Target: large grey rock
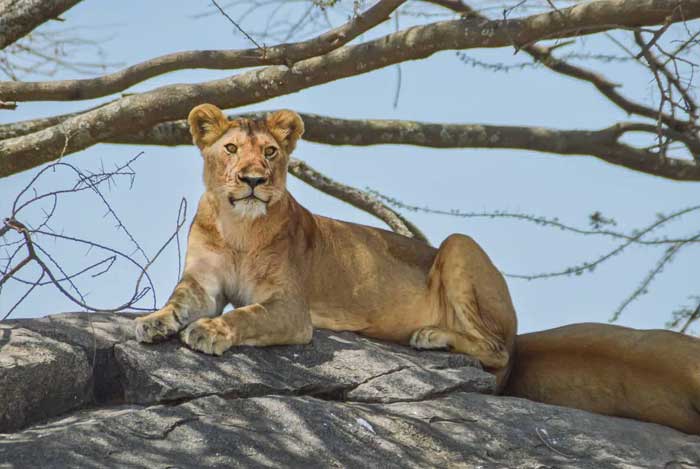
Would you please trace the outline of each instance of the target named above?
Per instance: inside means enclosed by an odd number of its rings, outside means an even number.
[[[92,355],[110,348],[117,343],[126,341],[133,337],[133,319],[139,315],[131,313],[121,313],[117,314],[93,312],[73,312],[45,316],[40,318],[11,320],[4,323],[23,327],[58,341],[69,343],[85,349]]]
[[[83,467],[93,468],[300,467],[445,467],[608,468],[655,467],[676,468],[700,467],[700,437],[687,435],[661,426],[492,395],[494,380],[466,356],[441,352],[417,352],[404,347],[367,340],[354,334],[316,331],[312,345],[235,349],[217,358],[189,351],[176,340],[156,345],[142,345],[131,340],[132,316],[70,314],[0,325],[0,416],[14,428],[33,424],[23,430],[0,435],[0,468]],[[68,412],[56,420],[38,422],[58,412]]]
[[[389,402],[420,399],[452,390],[459,390],[489,393],[493,392],[495,385],[494,377],[476,368],[479,364],[467,356],[440,352],[419,352],[403,346],[374,342],[349,333],[337,333],[317,330],[310,345],[260,348],[252,347],[240,347],[228,352],[221,357],[214,357],[191,351],[176,341],[155,345],[145,345],[130,341],[114,346],[115,359],[120,369],[126,402],[140,404],[149,404],[215,394],[230,397],[247,397],[274,394],[302,394],[338,399],[349,397],[354,401]]]
[[[123,391],[114,361],[114,346],[131,338],[133,333],[133,320],[136,315],[128,313],[117,314],[79,312],[51,315],[36,319],[27,319],[7,321],[7,323],[17,325],[58,341],[66,343],[83,349],[90,363],[93,374],[91,381],[93,397],[97,402],[107,402],[120,401],[123,395]]]
[[[665,427],[538,404],[518,399],[457,392],[444,397],[415,402],[388,404],[363,404],[328,401],[305,396],[280,396],[226,399],[218,396],[204,397],[173,406],[158,405],[143,409],[124,408],[88,413],[77,418],[34,428],[0,438],[0,468],[57,467],[105,468],[298,467],[416,468],[435,467],[541,468],[546,467],[614,468],[647,467],[651,468],[696,467],[700,462],[700,438],[685,435]]]
[[[82,349],[44,337],[27,329],[7,324],[0,324],[0,432],[14,430],[36,421],[60,414],[84,405],[91,401],[90,383],[92,371],[86,356]]]

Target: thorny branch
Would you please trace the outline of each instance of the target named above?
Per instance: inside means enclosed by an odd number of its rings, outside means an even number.
[[[678,328],[678,331],[682,333],[689,333],[689,326],[700,319],[700,296],[694,296],[691,298],[695,301],[695,306],[681,308],[673,312],[673,318],[665,326],[669,328]]]
[[[650,238],[649,236],[671,222],[688,215],[700,213],[700,205],[693,206],[667,214],[658,214],[655,221],[644,227],[624,232],[602,227],[617,224],[614,220],[605,219],[598,211],[590,216],[591,228],[578,227],[566,224],[559,220],[530,214],[498,211],[468,212],[457,209],[443,210],[407,204],[373,190],[369,190],[376,197],[397,208],[410,211],[464,218],[511,219],[585,236],[597,236],[608,237],[620,243],[593,260],[554,271],[529,274],[517,274],[503,273],[507,277],[525,280],[534,280],[568,276],[577,276],[587,273],[592,273],[597,267],[622,253],[629,247],[633,245],[659,246],[664,248],[664,253],[642,280],[636,289],[626,297],[619,307],[613,312],[610,321],[618,320],[623,311],[635,300],[648,292],[649,286],[682,249],[693,245],[700,246],[700,231],[684,236],[665,236]],[[697,319],[699,313],[693,315],[691,322]],[[672,327],[678,326],[678,320]]]
[[[172,241],[178,237],[186,218],[186,203],[183,199],[180,206],[175,231],[150,259],[124,224],[102,191],[101,186],[114,184],[117,178],[127,178],[133,184],[135,173],[131,165],[142,155],[140,154],[110,171],[86,172],[69,163],[60,160],[40,170],[17,195],[12,205],[11,212],[3,221],[0,227],[0,239],[12,238],[12,234],[16,235],[14,240],[4,241],[0,246],[6,249],[7,256],[4,266],[0,266],[0,296],[5,285],[11,282],[26,286],[26,290],[14,304],[5,311],[0,311],[0,320],[9,317],[37,287],[52,286],[74,304],[89,311],[155,310],[157,298],[154,285],[148,270]],[[106,210],[105,215],[116,222],[115,228],[126,235],[130,243],[143,260],[137,259],[134,255],[95,241],[65,234],[51,228],[51,222],[61,198],[82,192],[92,193]],[[123,303],[116,306],[106,307],[89,304],[78,282],[85,276],[97,278],[110,271],[120,260],[138,271],[133,292]],[[83,246],[102,253],[102,256],[72,273],[68,273],[61,263],[44,245],[43,239],[58,242],[67,242],[75,246]],[[44,175],[58,173],[75,175],[75,183],[59,189],[43,192],[37,190],[38,182]],[[42,208],[44,215],[38,226],[33,227],[22,219],[38,208]],[[39,276],[31,281],[22,275],[32,264],[38,268]],[[151,307],[145,307],[138,305],[148,294],[151,298]],[[52,205],[47,212],[40,204],[48,200]],[[25,256],[17,260],[22,251],[26,251]]]

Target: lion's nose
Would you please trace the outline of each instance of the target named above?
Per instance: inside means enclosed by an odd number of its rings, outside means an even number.
[[[245,182],[247,184],[253,189],[257,186],[263,184],[267,182],[267,178],[265,177],[258,177],[240,176],[239,174],[239,179],[241,182]]]

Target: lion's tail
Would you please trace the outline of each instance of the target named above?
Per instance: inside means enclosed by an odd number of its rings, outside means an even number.
[[[503,394],[556,405],[576,408],[602,414],[624,417],[666,425],[688,433],[700,435],[700,339],[664,330],[638,330],[605,324],[584,323],[517,336],[512,369],[503,390]]]

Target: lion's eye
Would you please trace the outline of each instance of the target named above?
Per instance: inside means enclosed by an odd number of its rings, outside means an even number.
[[[225,151],[229,154],[234,154],[236,153],[238,148],[237,147],[235,144],[230,143],[225,145]]]
[[[264,151],[264,155],[267,159],[271,159],[275,157],[278,151],[276,147],[272,146],[267,146]]]

